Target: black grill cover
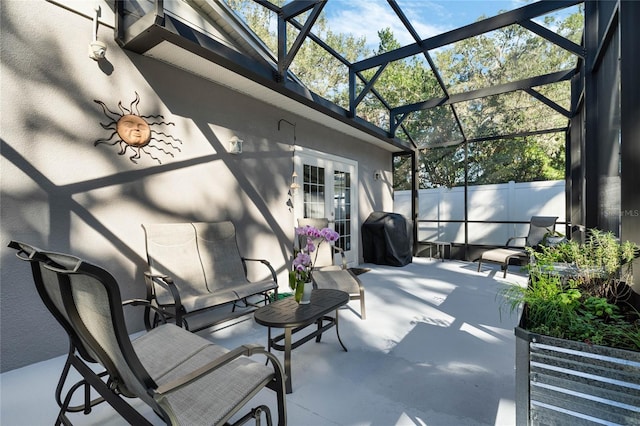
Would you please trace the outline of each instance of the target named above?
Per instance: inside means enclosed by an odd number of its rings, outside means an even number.
[[[404,266],[412,262],[412,227],[410,221],[400,214],[384,212],[372,212],[362,226],[363,257],[365,262],[384,265],[397,266]]]

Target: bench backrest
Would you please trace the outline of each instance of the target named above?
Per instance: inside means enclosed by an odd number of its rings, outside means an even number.
[[[165,274],[172,278],[182,296],[196,296],[208,292],[208,290],[196,240],[195,231],[191,223],[171,223],[169,224],[158,224],[142,225],[146,235],[146,247],[147,259],[150,271],[155,274]],[[160,304],[169,304],[173,302],[172,296],[164,289],[158,287],[156,295]]]
[[[209,290],[213,291],[218,288],[232,287],[237,284],[248,282],[244,265],[237,245],[235,225],[229,221],[215,223],[193,223],[198,248],[204,272],[205,279]]]
[[[214,223],[176,223],[143,225],[146,236],[147,259],[152,273],[166,274],[173,279],[182,296],[195,296],[240,283],[247,282],[245,271],[237,245],[235,227],[231,221]],[[157,295],[159,303],[168,304],[173,300],[167,291],[159,290]]]

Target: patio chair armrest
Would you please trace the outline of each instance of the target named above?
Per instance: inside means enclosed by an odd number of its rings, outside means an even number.
[[[161,279],[170,278],[169,275],[164,274],[154,273],[150,271],[145,271],[144,274],[145,278],[148,279],[155,279],[159,278]]]
[[[254,262],[259,262],[266,266],[269,270],[271,274],[272,278],[275,283],[277,283],[277,275],[274,268],[272,266],[269,261],[268,261],[264,259],[259,259],[247,258],[243,257],[241,258],[244,265],[247,261]],[[245,274],[246,272],[246,265],[245,267]]]
[[[158,285],[167,289],[171,293],[176,307],[181,307],[182,305],[180,295],[177,287],[170,276],[163,274],[155,274],[149,271],[144,272],[145,277],[145,281],[147,285],[147,300],[151,301],[151,299],[155,298],[155,292],[154,285]]]
[[[527,237],[526,236],[523,236],[519,237],[511,237],[507,240],[506,247],[512,247],[511,245],[512,241],[522,239],[526,243],[521,246],[513,246],[516,247],[524,247],[526,244]]]
[[[334,245],[332,245],[333,249],[335,253],[340,254],[341,258],[341,265],[340,265],[343,270],[347,269],[347,263],[345,254],[343,249]]]
[[[162,324],[166,323],[166,316],[163,311],[156,306],[152,304],[149,300],[143,299],[130,299],[122,302],[122,306],[129,306],[127,305],[136,306],[144,306],[145,308],[154,310],[159,316]]]
[[[199,379],[212,371],[217,369],[242,356],[251,356],[258,354],[273,355],[266,351],[263,346],[256,344],[246,344],[236,348],[221,356],[205,364],[201,367],[183,376],[173,380],[158,387],[156,391],[160,396],[177,390]]]

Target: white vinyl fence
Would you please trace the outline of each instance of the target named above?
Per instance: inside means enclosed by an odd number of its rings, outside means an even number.
[[[532,216],[557,216],[559,221],[565,221],[565,181],[553,181],[531,182],[472,186],[468,186],[468,221],[502,222],[517,221],[528,222]],[[418,241],[442,241],[464,243],[464,223],[460,222],[449,223],[445,221],[464,221],[464,187],[442,188],[419,190],[418,225]],[[504,245],[509,237],[527,235],[529,224],[477,223],[469,223],[469,244],[488,245]],[[402,214],[407,218],[411,218],[411,191],[396,191],[394,195],[394,212]],[[555,229],[564,233],[564,227],[558,224]],[[419,222],[424,219],[430,222]]]

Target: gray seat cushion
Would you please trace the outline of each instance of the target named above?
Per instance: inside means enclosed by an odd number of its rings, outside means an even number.
[[[185,297],[181,297],[182,306],[184,307],[187,312],[192,312],[217,306],[232,302],[238,300],[237,294],[233,288],[224,289],[218,290],[212,293],[207,293],[195,295],[190,294]]]
[[[176,414],[178,423],[183,425],[216,424],[228,414],[232,408],[238,406],[244,399],[253,395],[267,382],[273,378],[274,373],[273,369],[261,363],[253,361],[243,356],[232,361],[228,364],[218,368],[196,381],[166,395],[166,399],[158,403],[170,406],[170,411]],[[168,383],[195,370],[229,351],[203,338],[171,324],[165,324],[154,329],[134,341],[134,348],[140,360],[158,386]],[[208,398],[201,398],[204,393]]]
[[[356,278],[347,270],[338,269],[340,270],[330,270],[314,271],[313,278],[318,288],[327,289],[335,289],[343,291],[353,295],[360,294],[360,287]]]

